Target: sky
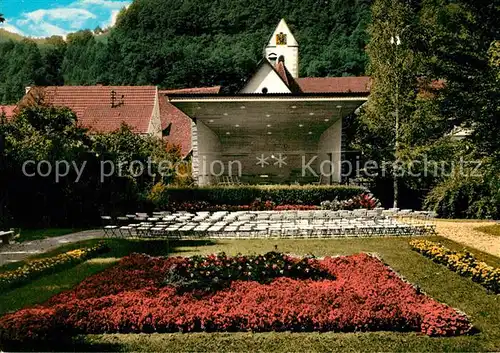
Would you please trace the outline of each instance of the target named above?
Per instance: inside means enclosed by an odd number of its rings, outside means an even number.
[[[41,0],[0,0],[0,12],[4,15],[6,22],[0,25],[0,27],[12,32],[31,37],[45,37],[53,35],[60,35],[64,36],[69,33],[84,29],[95,29],[98,25],[102,28],[106,28],[113,25],[120,10],[130,4],[132,0],[49,0],[45,1]]]

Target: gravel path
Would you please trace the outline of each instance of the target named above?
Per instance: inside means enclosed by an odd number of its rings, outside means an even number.
[[[438,234],[451,240],[480,250],[487,253],[500,257],[500,237],[490,235],[473,229],[484,226],[488,226],[496,224],[495,222],[479,221],[461,221],[457,222],[441,220],[436,220],[436,227]]]
[[[7,245],[0,245],[0,266],[10,262],[21,261],[31,256],[49,251],[68,243],[72,243],[84,240],[103,237],[104,235],[102,230],[90,230],[57,237],[53,237],[40,240],[37,240],[20,243],[14,243]]]

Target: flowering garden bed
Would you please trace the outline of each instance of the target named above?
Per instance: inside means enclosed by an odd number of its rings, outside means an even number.
[[[263,332],[274,331],[340,331],[344,332],[385,330],[398,331],[415,331],[434,336],[450,336],[468,333],[472,326],[467,316],[426,296],[400,278],[379,260],[366,254],[322,259],[298,259],[273,253],[254,257],[236,257],[214,256],[203,258],[156,258],[135,254],[125,258],[116,266],[89,278],[73,289],[55,296],[46,303],[3,316],[0,320],[0,340],[6,342],[53,339],[63,336],[98,333],[121,333],[245,331]],[[194,283],[206,280],[221,281],[226,285],[209,288],[182,287],[190,278]]]
[[[426,240],[414,240],[409,243],[412,249],[431,259],[435,262],[443,265],[465,277],[470,277],[473,281],[478,283],[494,293],[500,293],[500,268],[495,268],[481,261],[476,260],[472,254],[466,251],[460,252],[453,251],[443,246],[439,243],[433,242]]]
[[[321,206],[315,205],[302,204],[299,199],[294,200],[295,202],[280,204],[270,200],[256,199],[249,204],[238,205],[228,204],[212,204],[206,201],[195,201],[169,202],[166,208],[170,211],[187,211],[191,212],[206,211],[214,212],[219,211],[229,211],[233,212],[238,211],[301,211],[320,210],[320,209],[337,211],[338,210],[373,209],[380,206],[380,202],[371,194],[367,193],[363,193],[344,200],[340,200],[336,197],[334,200],[321,202]]]
[[[109,251],[108,246],[103,243],[100,243],[92,247],[77,249],[51,257],[29,261],[24,265],[14,270],[2,272],[0,274],[0,291],[6,290],[21,285],[44,275],[57,272],[76,265],[98,255]]]

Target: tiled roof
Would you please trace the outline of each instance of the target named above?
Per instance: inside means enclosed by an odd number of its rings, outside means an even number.
[[[5,105],[7,106],[0,105],[0,116],[4,113],[6,117],[8,121],[9,120],[13,117],[16,106],[14,105]]]
[[[283,61],[278,61],[275,67],[275,69],[293,94],[298,94],[303,92],[301,88],[298,84],[296,80],[288,70],[285,65]]]
[[[287,86],[290,86],[290,83],[288,79],[287,70],[283,61],[278,61],[275,66],[275,68],[277,72],[280,76],[284,82]]]
[[[193,88],[182,89],[160,90],[160,106],[162,129],[164,130],[170,126],[170,134],[163,139],[172,144],[180,146],[182,158],[186,156],[190,153],[192,148],[191,137],[191,126],[192,120],[180,110],[170,103],[167,99],[168,94],[219,94],[221,86],[217,86],[213,87]]]
[[[337,77],[315,78],[297,78],[296,81],[303,93],[370,93],[370,77],[365,76],[363,77]]]
[[[182,157],[186,157],[190,153],[192,148],[191,139],[191,119],[168,101],[166,95],[159,95],[159,101],[162,126],[162,130],[164,130],[170,126],[170,131],[169,135],[164,137],[164,140],[171,144],[180,146],[181,154]]]
[[[154,108],[157,95],[157,88],[152,86],[51,86],[33,88],[24,100],[29,99],[36,95],[46,103],[51,105],[68,107],[76,113],[80,125],[96,132],[109,132],[117,130],[124,122],[137,133],[147,133]]]
[[[213,87],[189,88],[182,89],[178,89],[160,90],[159,93],[162,94],[213,94],[217,94],[220,92],[221,86],[215,86]]]

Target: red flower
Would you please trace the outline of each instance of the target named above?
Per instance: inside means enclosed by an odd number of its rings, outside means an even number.
[[[433,336],[449,336],[467,333],[472,328],[469,319],[465,315],[418,292],[414,287],[400,279],[393,271],[377,259],[365,254],[317,260],[317,265],[335,277],[335,280],[304,280],[282,277],[263,284],[252,281],[233,281],[229,288],[205,295],[195,292],[177,293],[174,287],[162,285],[164,273],[175,265],[185,262],[185,258],[153,258],[143,255],[134,254],[121,260],[118,265],[88,278],[71,290],[58,294],[45,303],[0,317],[0,341],[20,341],[52,339],[61,335],[113,333],[221,331],[341,331],[414,330]]]

